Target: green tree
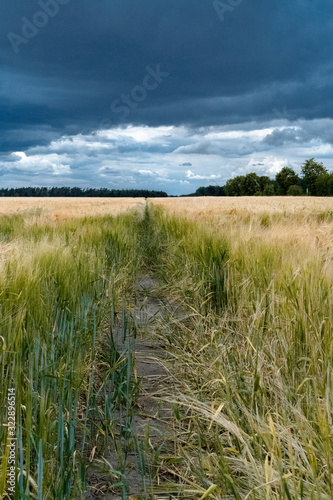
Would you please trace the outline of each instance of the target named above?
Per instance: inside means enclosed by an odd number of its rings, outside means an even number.
[[[204,187],[200,187],[195,191],[195,196],[225,196],[225,190],[224,186],[220,186],[216,185],[215,186],[211,185],[209,186]]]
[[[316,178],[315,185],[315,189],[317,196],[332,196],[333,194],[333,173],[329,174],[328,173],[320,175]]]
[[[203,187],[200,187],[196,190],[195,195],[196,196],[205,196],[205,187],[201,186]]]
[[[269,182],[271,183],[267,183],[264,188],[263,192],[264,196],[273,196],[274,194],[274,182],[272,181]]]
[[[252,196],[257,193],[261,191],[260,178],[257,174],[252,172],[246,175],[243,182],[243,186],[244,194],[247,196]]]
[[[260,190],[263,194],[264,193],[266,186],[271,184],[274,182],[267,176],[260,176],[259,180],[260,186]]]
[[[238,176],[234,178],[227,181],[225,186],[226,196],[243,196],[244,194],[244,181],[245,177],[243,176]]]
[[[227,196],[243,196],[274,195],[274,182],[267,176],[259,176],[255,173],[251,172],[245,176],[238,176],[233,179],[228,180],[225,187],[225,191]]]
[[[305,182],[308,193],[313,196],[320,195],[320,192],[318,192],[318,187],[316,184],[317,178],[328,173],[328,171],[323,165],[323,164],[315,161],[313,157],[310,159],[305,161],[305,162],[302,166],[302,172],[303,178]]]
[[[282,195],[286,195],[288,191],[289,188],[293,185],[297,185],[299,180],[299,178],[297,174],[296,174],[294,170],[288,167],[284,167],[277,175],[276,173],[275,183],[276,181],[277,194]]]
[[[301,186],[297,185],[292,185],[288,188],[287,195],[290,196],[301,196],[303,194],[303,190],[302,190]]]

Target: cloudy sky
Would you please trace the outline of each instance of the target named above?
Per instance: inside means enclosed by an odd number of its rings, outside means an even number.
[[[252,171],[272,177],[285,165],[299,171],[304,160],[314,157],[333,171],[333,4],[328,0],[36,0],[3,0],[0,7],[0,117],[0,186],[61,186],[164,189],[170,194],[188,194],[203,185],[222,184],[230,177]]]

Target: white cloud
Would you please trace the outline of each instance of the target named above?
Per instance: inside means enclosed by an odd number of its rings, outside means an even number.
[[[140,143],[149,143],[153,142],[157,139],[161,139],[171,134],[174,128],[173,126],[163,127],[134,126],[130,126],[126,128],[118,128],[107,130],[102,130],[97,132],[97,136],[101,138],[116,140],[120,138],[128,138]]]
[[[155,174],[152,171],[148,170],[139,170],[139,173],[143,175],[153,176]]]
[[[24,185],[70,185],[118,188],[125,188],[129,185],[144,188],[164,190],[172,194],[193,193],[198,187],[209,183],[222,185],[231,177],[252,172],[273,177],[283,166],[290,166],[298,171],[306,159],[313,156],[324,164],[329,170],[333,170],[333,137],[332,128],[333,121],[325,119],[311,122],[304,120],[293,123],[275,120],[273,128],[268,122],[259,129],[258,124],[250,123],[235,126],[207,127],[196,129],[175,126],[163,127],[132,126],[125,128],[118,128],[73,136],[64,136],[57,140],[53,140],[46,146],[36,147],[13,153],[0,161],[0,168],[3,186]],[[293,139],[293,129],[297,132],[295,143]],[[282,142],[284,137],[288,139],[287,143]]]
[[[195,174],[190,170],[189,169],[186,173],[186,177],[189,179],[196,180],[213,180],[220,179],[222,175],[218,175],[214,174],[207,176],[199,174]]]
[[[289,166],[289,162],[288,158],[282,158],[271,156],[266,156],[257,161],[256,162],[256,158],[252,158],[246,166],[245,169],[245,173],[253,171],[261,175],[275,176],[283,167]]]
[[[64,163],[63,160],[67,161],[68,159],[66,155],[51,154],[43,155],[34,155],[28,156],[23,152],[15,152],[11,154],[14,158],[14,161],[8,164],[9,169],[16,169],[20,171],[33,174],[44,173],[50,173],[57,176],[62,175],[70,174],[71,171],[69,163]],[[15,161],[15,157],[18,157],[19,159]]]

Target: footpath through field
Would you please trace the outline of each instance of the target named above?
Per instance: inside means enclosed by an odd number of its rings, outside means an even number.
[[[172,404],[166,402],[165,398],[172,399],[175,390],[172,374],[167,367],[171,365],[164,343],[158,341],[158,333],[162,324],[179,317],[180,306],[174,301],[168,299],[161,282],[147,266],[135,284],[132,297],[123,306],[121,317],[110,327],[115,361],[127,371],[123,384],[128,384],[124,391],[129,397],[113,410],[113,434],[110,445],[103,452],[103,457],[95,453],[92,457],[92,467],[88,472],[87,482],[88,490],[85,499],[90,500],[101,498],[108,500],[143,499],[169,499],[173,493],[177,495],[178,489],[171,470],[167,472],[168,467],[160,467],[175,457],[176,430]],[[142,243],[149,253],[151,241],[149,213],[146,209],[141,235]]]

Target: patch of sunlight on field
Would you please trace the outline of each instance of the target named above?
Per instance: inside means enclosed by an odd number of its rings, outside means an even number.
[[[70,198],[66,197],[54,198],[26,198],[16,197],[8,198],[4,197],[0,199],[0,215],[21,215],[33,218],[37,216],[48,221],[60,221],[78,217],[93,216],[116,215],[144,203],[143,199],[137,198]]]

